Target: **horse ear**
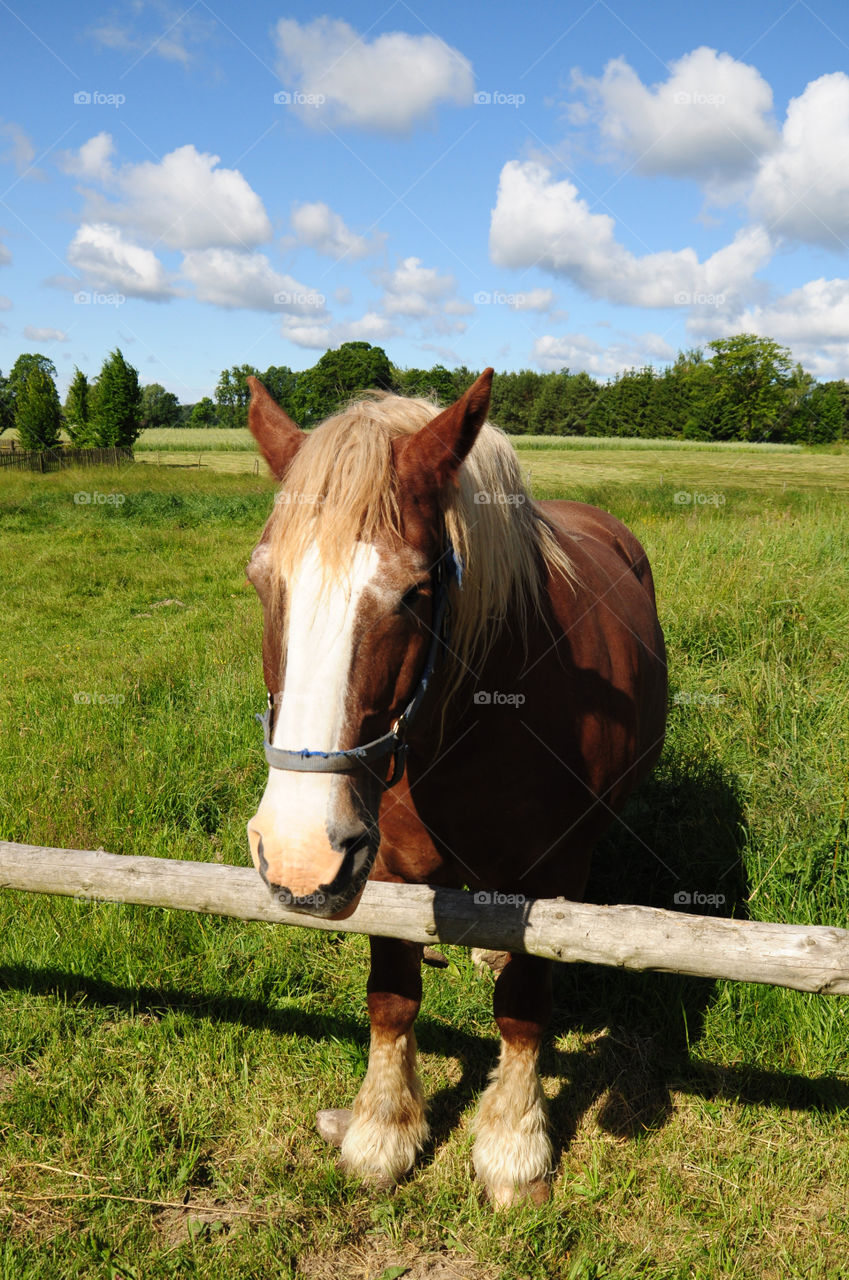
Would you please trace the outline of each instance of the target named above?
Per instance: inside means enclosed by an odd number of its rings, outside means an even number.
[[[246,379],[252,393],[248,415],[248,426],[258,444],[260,450],[276,479],[282,478],[299,448],[307,437],[272,397],[255,376],[251,375]]]
[[[486,369],[461,397],[414,434],[395,440],[395,465],[402,482],[415,483],[425,477],[427,484],[441,490],[454,479],[457,471],[471,449],[484,422],[489,408],[493,371],[491,367]]]

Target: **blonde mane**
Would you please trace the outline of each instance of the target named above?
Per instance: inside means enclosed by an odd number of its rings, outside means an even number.
[[[421,429],[441,411],[432,401],[376,391],[366,393],[309,433],[282,482],[268,526],[269,546],[281,589],[309,547],[316,545],[328,578],[346,574],[356,541],[372,542],[388,534],[400,537],[400,510],[391,452],[392,440]],[[449,496],[444,513],[445,528],[463,568],[462,590],[452,589],[451,650],[453,668],[448,681],[452,692],[467,673],[478,671],[509,614],[514,613],[518,635],[523,636],[528,615],[542,610],[544,585],[540,571],[540,557],[547,568],[573,581],[574,571],[568,555],[531,497],[521,475],[517,456],[503,432],[486,422],[459,472],[458,483]],[[282,601],[284,590],[276,590],[275,598]]]

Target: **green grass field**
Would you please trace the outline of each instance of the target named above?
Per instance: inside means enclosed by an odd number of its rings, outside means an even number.
[[[341,1174],[313,1127],[317,1108],[350,1105],[366,1067],[366,939],[154,910],[5,892],[0,897],[0,1278],[258,1277],[562,1280],[844,1280],[849,1243],[849,1003],[743,984],[565,966],[557,972],[557,1010],[541,1065],[559,1163],[548,1205],[494,1214],[470,1176],[471,1116],[497,1050],[489,980],[475,974],[466,950],[446,947],[448,970],[427,970],[418,1036],[434,1141],[413,1176],[393,1193],[370,1193]],[[844,452],[628,447],[564,449],[557,444],[520,451],[538,495],[581,497],[620,514],[645,543],[653,562],[672,669],[669,738],[660,767],[600,849],[592,892],[597,901],[637,901],[670,908],[677,889],[725,895],[725,910],[756,919],[849,926],[849,456]],[[1,476],[0,838],[37,844],[245,864],[245,824],[264,786],[265,768],[253,713],[263,705],[259,608],[242,570],[273,499],[267,475],[139,464],[124,469]]]

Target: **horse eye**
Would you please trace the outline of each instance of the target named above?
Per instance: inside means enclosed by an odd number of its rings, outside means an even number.
[[[401,599],[401,607],[406,608],[414,607],[429,585],[428,581],[423,583],[415,584],[406,591]]]

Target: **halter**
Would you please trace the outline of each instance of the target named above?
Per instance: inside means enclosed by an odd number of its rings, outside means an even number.
[[[369,767],[389,755],[393,757],[391,777],[383,782],[384,790],[393,787],[403,775],[408,748],[407,731],[424,697],[436,664],[440,647],[448,644],[449,626],[448,590],[452,581],[461,587],[462,571],[452,546],[449,542],[433,571],[434,585],[434,605],[431,639],[425,664],[418,684],[409,703],[385,734],[364,745],[348,749],[326,752],[306,749],[297,750],[277,748],[270,744],[270,731],[274,700],[269,691],[266,713],[255,715],[263,727],[265,757],[272,768],[288,771],[326,773],[348,773],[362,767]]]

